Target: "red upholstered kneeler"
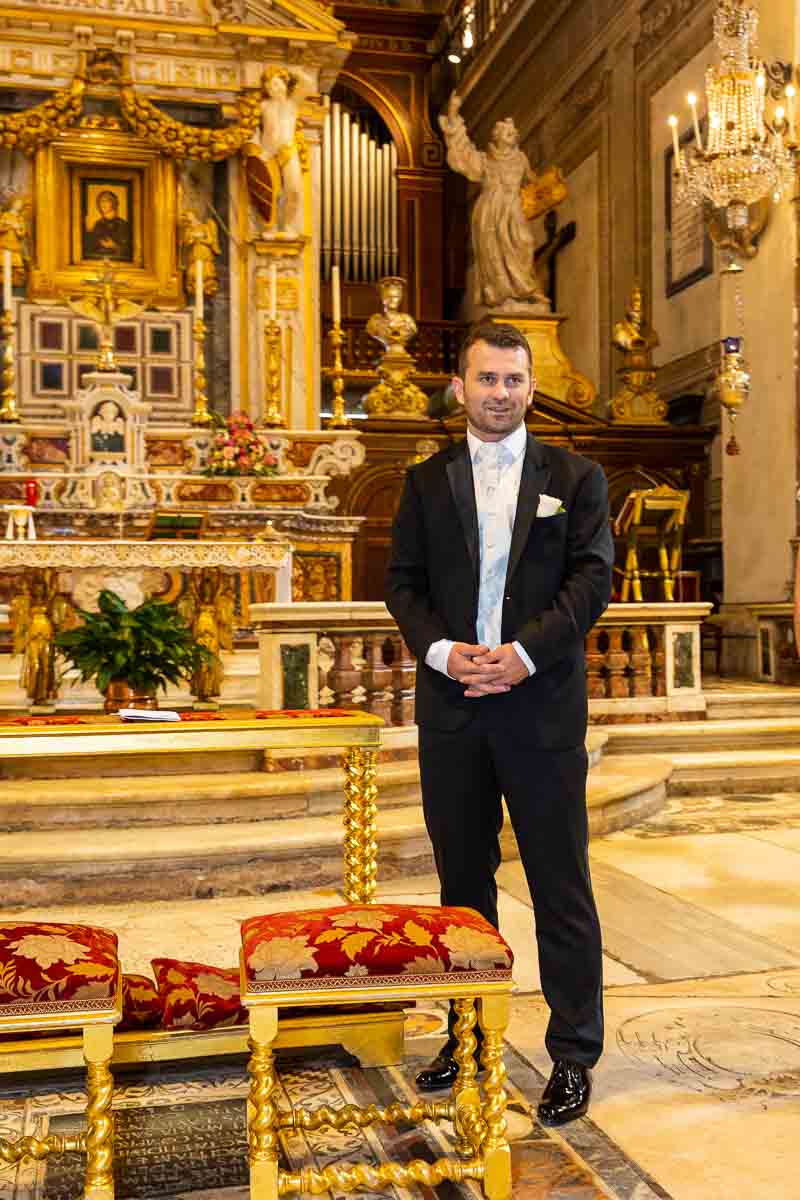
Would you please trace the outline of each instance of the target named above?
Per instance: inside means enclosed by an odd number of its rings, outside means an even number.
[[[502,1044],[509,1013],[513,954],[498,932],[473,910],[384,904],[347,906],[256,917],[242,922],[241,1001],[249,1011],[251,1040],[249,1115],[250,1188],[252,1200],[276,1200],[279,1194],[405,1185],[417,1181],[433,1187],[443,1180],[479,1179],[489,1200],[507,1200],[511,1193],[510,1157],[504,1115],[506,1099]],[[272,1045],[277,1032],[277,1009],[295,1006],[401,1001],[425,997],[455,1000],[459,1074],[449,1099],[376,1111],[350,1106],[338,1111],[277,1110]],[[311,1130],[327,1127],[341,1129],[400,1119],[417,1122],[427,1119],[453,1121],[458,1137],[455,1156],[431,1162],[386,1163],[376,1168],[351,1163],[287,1173],[278,1169],[278,1131],[283,1128]],[[482,1063],[487,1072],[480,1087],[474,1062],[476,999],[484,1037]]]
[[[113,1083],[109,1065],[112,1056],[114,1024],[121,1019],[121,981],[115,933],[87,925],[47,923],[0,923],[0,1037],[10,1033],[51,1032],[81,1028],[87,1076],[86,1132],[75,1136],[22,1137],[13,1143],[0,1137],[0,1151],[5,1162],[15,1163],[26,1157],[45,1158],[51,1153],[74,1151],[87,1153],[84,1200],[113,1200],[113,1128],[111,1110]]]

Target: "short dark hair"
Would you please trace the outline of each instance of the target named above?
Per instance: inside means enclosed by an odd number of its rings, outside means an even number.
[[[458,373],[461,378],[465,378],[469,350],[477,342],[482,341],[493,347],[501,349],[523,349],[526,354],[531,375],[533,374],[533,359],[530,345],[524,334],[513,325],[481,320],[469,329],[460,349],[458,363]]]

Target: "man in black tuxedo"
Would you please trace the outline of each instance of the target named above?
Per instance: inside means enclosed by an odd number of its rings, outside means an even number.
[[[416,700],[423,807],[440,879],[442,904],[472,907],[498,926],[496,871],[500,862],[501,797],[505,797],[533,901],[542,988],[551,1012],[545,1043],[555,1066],[539,1107],[540,1121],[556,1126],[583,1114],[588,1107],[592,1067],[601,1054],[603,1034],[601,937],[588,868],[585,637],[609,603],[613,557],[606,480],[599,466],[576,454],[541,443],[526,431],[525,416],[534,392],[532,355],[526,338],[514,326],[486,323],[473,328],[464,344],[453,389],[467,416],[467,439],[410,468],[394,524],[386,602],[418,663]],[[450,1037],[438,1056],[416,1079],[422,1091],[451,1085],[457,1073],[451,1011]]]

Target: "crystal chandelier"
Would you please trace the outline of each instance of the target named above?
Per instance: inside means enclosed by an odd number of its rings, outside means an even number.
[[[721,65],[707,69],[706,80],[708,115],[708,139],[703,144],[697,112],[697,97],[691,93],[688,98],[693,118],[695,141],[688,154],[680,149],[675,115],[668,120],[672,129],[678,197],[700,206],[708,201],[715,209],[724,208],[730,230],[747,227],[749,205],[772,195],[777,199],[791,187],[794,178],[795,126],[795,86],[786,86],[786,108],[778,104],[771,117],[766,112],[767,73],[757,55],[758,10],[746,0],[721,0],[714,16],[714,39],[721,56]]]

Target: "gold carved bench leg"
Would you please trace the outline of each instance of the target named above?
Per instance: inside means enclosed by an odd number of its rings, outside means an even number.
[[[251,1200],[278,1200],[278,1142],[276,1120],[277,1112],[273,1097],[277,1082],[274,1064],[272,1045],[277,1033],[277,1008],[264,1006],[250,1008],[250,1057],[247,1070],[251,1078],[248,1106],[248,1125],[250,1188]]]
[[[365,904],[373,901],[376,888],[377,864],[376,818],[377,814],[376,762],[378,754],[373,750],[349,747],[344,756],[345,786],[344,825],[344,875],[343,888],[346,900],[352,904]]]
[[[114,1192],[113,1167],[113,1118],[111,1110],[113,1095],[113,1079],[110,1069],[113,1046],[113,1028],[110,1024],[83,1028],[83,1052],[87,1070],[86,1150],[87,1154],[86,1181],[84,1200],[113,1200]]]
[[[457,1016],[453,1032],[457,1042],[454,1056],[459,1068],[457,1079],[453,1086],[453,1097],[455,1105],[455,1128],[457,1136],[456,1150],[462,1156],[470,1159],[478,1153],[481,1141],[485,1133],[485,1126],[481,1116],[479,1088],[477,1082],[478,1069],[474,1055],[477,1045],[477,1040],[473,1032],[477,1020],[474,999],[459,999],[453,1002]]]
[[[481,1060],[486,1072],[484,1087],[485,1101],[482,1114],[486,1125],[486,1135],[482,1144],[484,1167],[484,1194],[491,1200],[507,1200],[512,1191],[510,1150],[506,1135],[505,1111],[507,1102],[505,1087],[506,1072],[503,1060],[503,1042],[510,1015],[510,996],[481,997],[480,1010],[480,1022],[484,1037]]]

